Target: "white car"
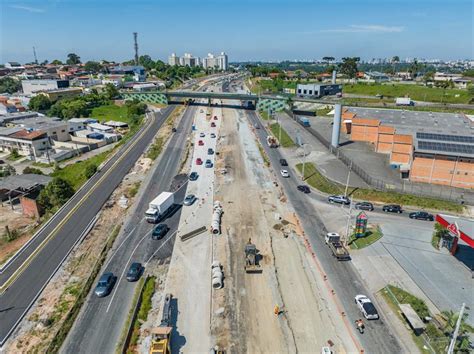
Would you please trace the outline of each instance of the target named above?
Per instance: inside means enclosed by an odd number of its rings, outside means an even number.
[[[205,133],[201,132],[199,136],[199,137],[204,138],[205,137]]]
[[[369,320],[374,320],[379,319],[379,315],[375,307],[371,301],[367,296],[363,295],[359,295],[355,296],[355,302],[359,308],[359,309],[365,318]]]
[[[289,176],[289,172],[286,170],[282,169],[281,171],[280,169],[281,176],[285,178],[288,178]]]

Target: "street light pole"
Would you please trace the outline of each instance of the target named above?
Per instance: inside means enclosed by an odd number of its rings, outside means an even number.
[[[455,329],[449,346],[447,352],[447,354],[453,354],[454,352],[455,345],[459,332],[459,330],[464,312],[466,303],[463,303],[457,320]]]
[[[303,143],[302,145],[303,149],[303,159],[302,176],[302,180],[304,180],[305,176],[305,166],[306,158],[305,145],[307,145]]]
[[[348,215],[346,226],[346,230],[345,235],[346,235],[343,241],[344,245],[347,245],[348,240],[350,239],[349,233],[351,218],[352,206],[353,204],[351,199],[350,203]]]

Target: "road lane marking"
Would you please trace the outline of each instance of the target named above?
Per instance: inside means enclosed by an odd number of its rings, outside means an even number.
[[[68,221],[71,216],[98,187],[109,174],[114,170],[116,165],[122,161],[146,133],[148,128],[155,122],[155,118],[149,121],[148,125],[144,126],[142,132],[137,136],[131,144],[117,159],[95,184],[77,203],[66,215],[61,221],[41,243],[2,285],[0,288],[0,295],[4,293],[18,278],[37,255],[46,245],[51,239],[55,237],[60,228]]]

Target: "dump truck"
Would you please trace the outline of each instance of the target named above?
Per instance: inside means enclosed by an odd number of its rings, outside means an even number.
[[[260,273],[263,271],[262,270],[258,261],[258,251],[256,247],[251,241],[251,239],[250,238],[248,242],[245,246],[245,250],[244,248],[246,258],[245,269],[246,273]]]
[[[350,255],[346,248],[344,246],[341,241],[341,238],[339,234],[334,232],[330,232],[325,235],[325,241],[328,246],[332,252],[334,257],[338,260],[351,260]]]
[[[170,192],[163,192],[154,199],[149,203],[149,207],[145,213],[145,217],[148,223],[157,223],[169,210],[173,206],[174,202],[174,194]]]
[[[152,339],[149,354],[171,354],[171,335],[173,328],[171,325],[171,304],[172,294],[166,294],[164,303],[162,319],[159,327],[153,328],[151,332]]]
[[[279,146],[278,139],[277,141],[276,137],[268,135],[266,139],[267,143],[267,145],[271,148],[277,148]]]

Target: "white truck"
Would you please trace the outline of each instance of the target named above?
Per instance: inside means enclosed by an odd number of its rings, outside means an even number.
[[[396,100],[396,105],[399,106],[413,106],[414,104],[414,102],[408,97],[397,97]]]
[[[149,207],[145,213],[146,220],[150,223],[157,223],[174,204],[174,194],[170,192],[163,192],[159,195],[149,203]]]

